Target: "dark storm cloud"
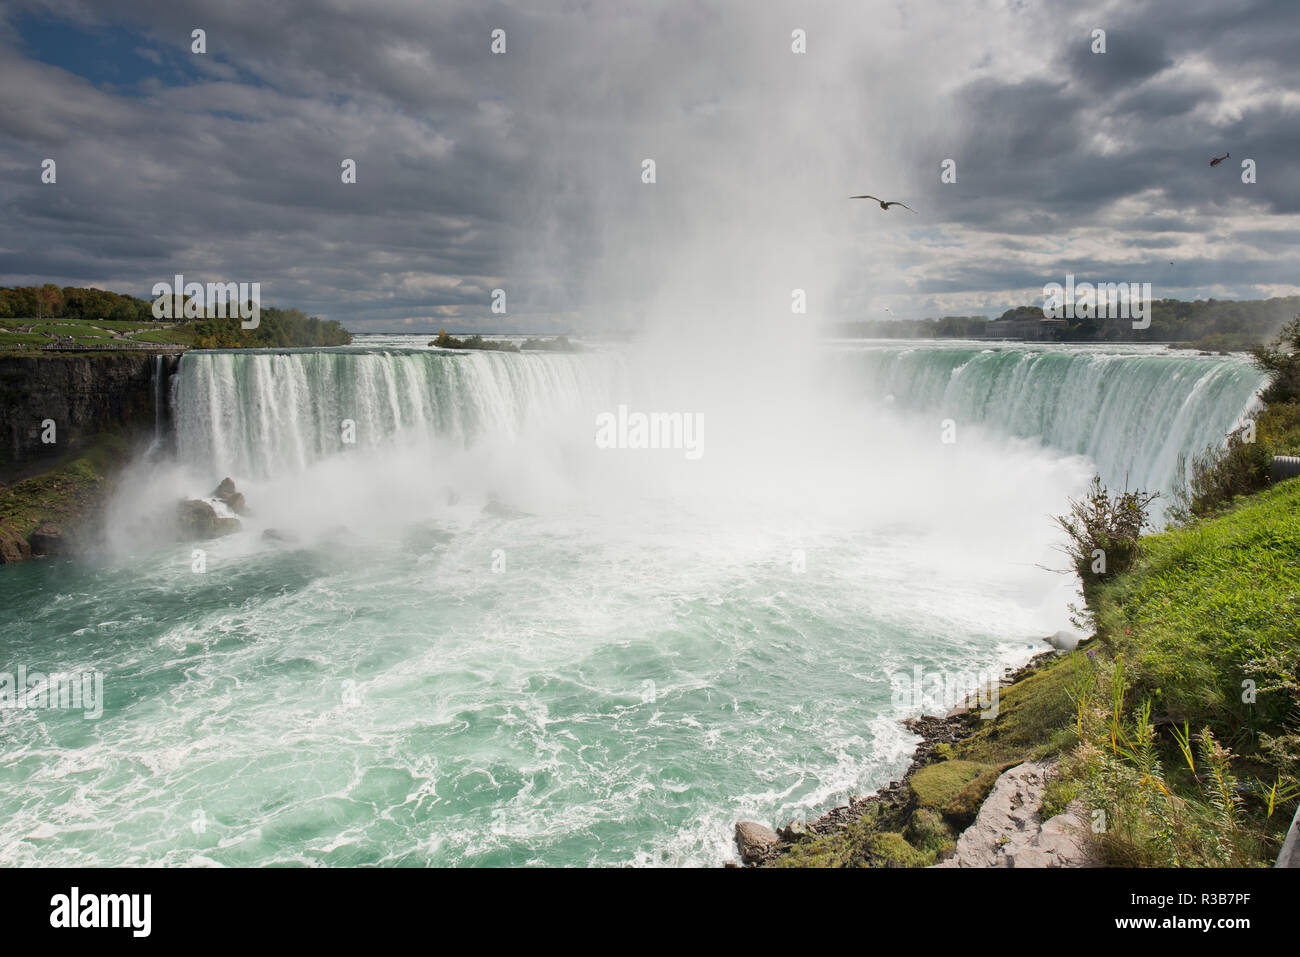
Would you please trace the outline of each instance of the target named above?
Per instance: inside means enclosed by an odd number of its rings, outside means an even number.
[[[1094,53],[1092,32],[1076,36],[1067,41],[1066,65],[1076,83],[1101,95],[1107,95],[1134,88],[1173,65],[1173,59],[1166,51],[1165,29],[1120,26],[1105,31],[1105,54]]]
[[[1081,267],[1126,278],[1179,262],[1171,295],[1264,295],[1294,290],[1300,207],[1300,106],[1294,52],[1300,45],[1300,19],[1290,1],[1226,5],[1194,0],[1088,7],[1062,2],[1008,11],[982,2],[956,21],[945,5],[884,6],[865,19],[859,4],[650,3],[640,6],[400,0],[365,5],[62,1],[11,5],[0,24],[0,283],[92,283],[142,295],[161,277],[262,281],[264,299],[345,320],[353,329],[503,326],[487,309],[493,287],[509,288],[512,328],[627,323],[668,290],[681,302],[725,300],[730,287],[783,297],[797,284],[851,317],[887,295],[897,316],[1012,298]],[[86,38],[80,60],[32,40],[34,23]],[[843,198],[865,190],[911,201],[918,214],[873,211]],[[652,191],[639,183],[640,159],[654,156],[661,174]],[[808,56],[790,54],[790,26],[808,27]],[[43,157],[58,159],[57,187],[38,183]],[[1239,157],[1257,160],[1259,183],[1242,185]],[[188,53],[192,28],[207,30],[208,55]],[[508,54],[489,54],[489,32],[507,30]],[[939,183],[939,162],[956,159],[958,183]],[[343,158],[358,161],[358,183],[339,183]],[[1107,30],[1107,53],[1091,52],[1092,29]],[[1232,161],[1211,171],[1209,157],[1231,150]]]

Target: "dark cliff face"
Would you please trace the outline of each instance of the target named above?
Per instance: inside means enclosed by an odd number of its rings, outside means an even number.
[[[0,483],[31,475],[82,449],[103,432],[148,433],[155,428],[155,395],[166,397],[155,380],[158,358],[148,353],[85,354],[0,356]],[[163,381],[176,362],[173,357],[162,358]],[[52,434],[48,423],[53,422],[53,443],[42,440]]]

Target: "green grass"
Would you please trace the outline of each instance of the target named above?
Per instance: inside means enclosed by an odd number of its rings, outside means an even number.
[[[91,325],[121,333],[128,333],[135,330],[155,328],[157,324],[135,320],[60,320],[66,322],[71,321]]]
[[[53,336],[72,336],[78,339],[114,339],[112,332],[94,327],[88,323],[80,322],[59,322],[34,325],[31,330],[34,333],[41,333]]]
[[[917,772],[909,782],[915,802],[921,807],[942,811],[962,792],[966,785],[993,769],[990,765],[964,760],[951,760],[928,765]]]
[[[1101,589],[1097,612],[1098,628],[1119,654],[1126,654],[1135,692],[1152,700],[1154,712],[1199,727],[1207,724],[1235,739],[1267,726],[1276,728],[1298,707],[1296,679],[1300,656],[1300,481],[1292,480],[1244,499],[1222,516],[1144,539],[1142,555],[1131,572]],[[1254,680],[1259,691],[1254,705],[1242,701],[1243,681]]]
[[[172,325],[116,320],[79,320],[57,319],[38,322],[8,319],[0,321],[0,351],[18,352],[54,343],[58,338],[71,336],[76,344],[100,346],[118,343],[144,343],[189,346],[195,345],[196,335],[194,323]],[[12,331],[21,325],[31,326],[30,331],[21,333]]]
[[[82,327],[91,326],[112,330],[121,333],[129,332],[133,330],[150,328],[156,324],[138,321],[98,319],[88,320],[56,317],[54,318],[37,319],[27,318],[22,319],[10,318],[0,319],[0,329],[13,329],[19,326],[56,324]]]
[[[53,343],[57,337],[71,336],[77,345],[111,345],[117,343],[138,343],[200,347],[200,322],[156,323],[123,320],[23,319],[2,319],[0,323],[0,351],[20,352],[32,346],[41,346]],[[296,325],[286,330],[283,341],[252,338],[246,343],[215,341],[205,343],[201,347],[269,346],[327,344],[336,344],[329,329],[319,335],[330,341],[314,342],[311,337],[318,334],[318,327],[309,328],[303,322],[304,333]],[[32,331],[20,333],[13,331],[20,326],[30,326]],[[495,348],[491,343],[483,343],[480,348]],[[238,333],[232,330],[229,335],[238,338]],[[317,324],[322,329],[329,324]]]
[[[1129,571],[1098,589],[1093,606],[1105,652],[1094,661],[1076,660],[1076,722],[1084,742],[1068,761],[1069,781],[1091,808],[1104,810],[1108,826],[1093,839],[1102,862],[1130,866],[1268,866],[1275,858],[1300,792],[1300,495],[1300,481],[1292,480],[1241,498],[1220,514],[1146,538],[1137,562]]]
[[[165,329],[157,329],[136,333],[130,336],[132,341],[166,344],[194,345],[195,334],[192,328],[178,326]]]
[[[0,348],[8,347],[20,347],[26,345],[43,345],[50,341],[49,337],[34,333],[18,333],[7,331],[0,331]]]
[[[919,852],[933,854],[935,858],[955,848],[956,829],[947,822],[942,815],[930,809],[918,808],[913,814],[904,834],[907,841]]]
[[[997,717],[981,721],[972,735],[953,746],[949,753],[955,758],[998,765],[1046,758],[1067,751],[1076,741],[1069,727],[1075,710],[1067,692],[1071,683],[1072,665],[1070,659],[1063,657],[1049,662],[1010,687],[999,689]]]

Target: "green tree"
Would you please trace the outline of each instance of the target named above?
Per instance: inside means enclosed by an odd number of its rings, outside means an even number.
[[[1290,402],[1300,398],[1300,314],[1286,324],[1270,346],[1260,346],[1253,350],[1254,361],[1259,368],[1270,375],[1270,382],[1260,393],[1261,400],[1267,405]]]
[[[35,291],[37,318],[55,317],[61,315],[64,301],[63,292],[59,287],[53,284],[46,284]]]

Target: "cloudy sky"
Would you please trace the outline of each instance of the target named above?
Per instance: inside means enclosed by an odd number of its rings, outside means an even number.
[[[606,331],[659,323],[742,331],[759,319],[790,322],[793,289],[805,290],[809,321],[985,313],[1040,300],[1045,282],[1151,282],[1155,296],[1253,298],[1300,293],[1300,6],[1293,0],[1111,2],[717,2],[681,0],[597,4],[591,0],[289,0],[0,2],[0,284],[87,284],[145,296],[159,279],[262,282],[262,301],[339,319],[355,331],[518,330]],[[862,191],[906,202],[916,213],[846,199]],[[506,290],[507,315],[491,314],[491,291]],[[56,160],[57,182],[41,183],[43,159]],[[343,160],[356,160],[356,184],[342,183]],[[205,30],[206,53],[192,52],[193,30]],[[1243,183],[1242,160],[1254,160],[1256,183]],[[504,30],[505,52],[492,52],[493,30]],[[953,160],[956,182],[942,182],[944,160]],[[655,182],[643,182],[644,160],[654,160]]]

